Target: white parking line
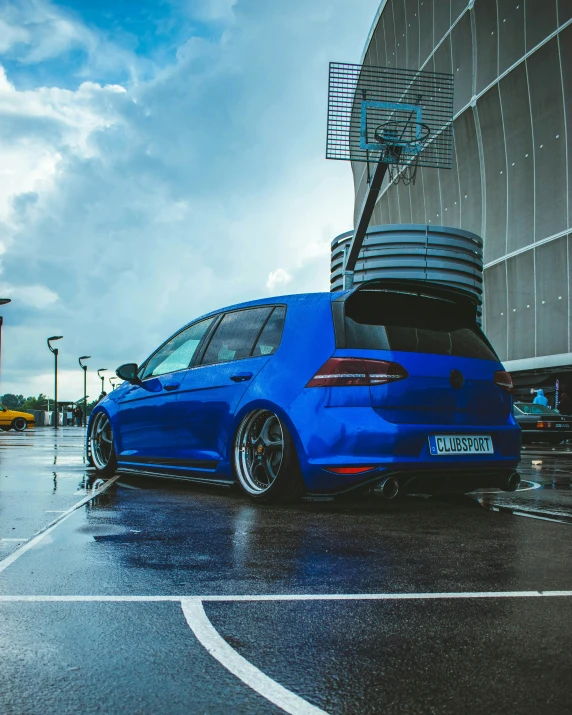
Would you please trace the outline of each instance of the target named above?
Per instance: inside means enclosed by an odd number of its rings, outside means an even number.
[[[235,676],[264,698],[291,715],[325,715],[325,711],[311,704],[285,688],[265,674],[235,651],[218,633],[206,615],[200,598],[187,598],[181,600],[181,606],[186,620],[197,639],[216,660]]]
[[[353,601],[376,600],[380,601],[403,600],[485,599],[498,598],[539,598],[572,597],[572,590],[530,590],[524,591],[462,592],[385,593],[311,594],[250,594],[222,595],[0,595],[0,602],[150,602],[182,602],[186,600],[197,600],[203,602],[219,602],[304,601]]]
[[[8,556],[0,561],[0,572],[4,571],[7,567],[16,561],[22,555],[32,548],[48,534],[60,524],[68,518],[79,508],[103,492],[120,477],[117,474],[100,487],[79,501],[43,528],[31,539],[20,547],[15,550]]]
[[[325,711],[307,702],[266,675],[234,650],[218,633],[208,618],[203,607],[203,602],[242,602],[333,601],[370,601],[518,598],[572,597],[572,590],[552,591],[456,592],[332,594],[282,594],[185,596],[163,595],[150,596],[134,595],[0,595],[0,603],[51,603],[113,602],[119,603],[154,602],[172,602],[180,604],[187,623],[202,646],[230,672],[263,697],[291,715],[328,715]]]
[[[27,536],[26,538],[0,538],[0,541],[9,542],[22,542],[27,540]]]

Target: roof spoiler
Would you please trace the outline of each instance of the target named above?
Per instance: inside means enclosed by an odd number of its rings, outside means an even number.
[[[359,284],[352,289],[343,293],[335,301],[345,302],[355,294],[369,291],[380,292],[410,293],[457,302],[461,301],[470,303],[476,309],[482,303],[473,292],[441,283],[426,280],[404,279],[373,279]]]

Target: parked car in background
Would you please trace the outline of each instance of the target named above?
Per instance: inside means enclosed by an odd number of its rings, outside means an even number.
[[[523,443],[546,442],[555,445],[559,444],[568,439],[572,439],[572,420],[565,416],[546,406],[521,402],[514,402],[514,416],[522,431]]]
[[[350,291],[282,296],[229,307],[202,317],[184,327],[139,365],[131,363],[119,367],[116,374],[125,382],[97,404],[90,418],[87,443],[88,457],[101,475],[122,472],[231,485],[235,482],[256,501],[288,501],[306,494],[335,494],[366,486],[391,499],[399,491],[466,491],[494,485],[510,491],[518,487],[521,432],[512,415],[512,382],[476,321],[476,304],[469,294],[422,281],[369,281]]]
[[[33,414],[10,409],[0,406],[0,430],[7,431],[13,429],[17,431],[22,431],[35,426],[35,418]]]

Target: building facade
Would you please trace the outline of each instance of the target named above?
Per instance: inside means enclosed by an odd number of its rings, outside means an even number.
[[[384,184],[370,226],[401,223],[451,226],[478,234],[484,241],[484,328],[508,369],[518,371],[572,368],[570,273],[572,269],[572,54],[572,0],[383,0],[367,40],[363,64],[454,73],[455,83],[453,168],[449,170],[419,169],[415,186]],[[367,184],[365,164],[353,162],[355,206],[359,211]]]

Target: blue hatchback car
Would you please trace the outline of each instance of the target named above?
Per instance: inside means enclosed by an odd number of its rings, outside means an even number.
[[[87,445],[89,460],[102,476],[116,471],[227,485],[236,483],[255,501],[285,502],[307,495],[332,495],[364,487],[390,498],[401,492],[467,492],[479,487],[499,487],[509,491],[517,488],[521,432],[512,414],[511,380],[476,321],[476,302],[464,292],[421,281],[369,281],[350,291],[283,296],[236,305],[198,318],[170,338],[140,365],[129,363],[118,368],[117,375],[126,381],[97,405],[90,418]]]

